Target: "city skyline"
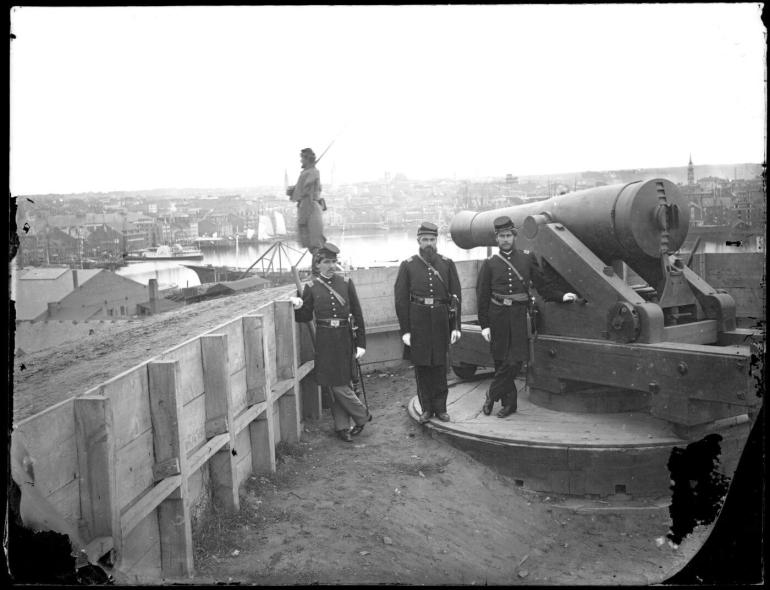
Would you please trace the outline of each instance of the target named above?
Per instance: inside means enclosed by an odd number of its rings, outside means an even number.
[[[334,141],[322,163],[325,182],[352,183],[382,177],[384,170],[418,179],[540,174],[557,172],[681,166],[690,152],[697,163],[761,163],[765,157],[764,39],[760,5],[690,5],[514,6],[14,8],[12,12],[11,79],[11,191],[12,195],[140,190],[165,187],[281,186],[286,170],[291,184],[299,171],[298,149],[311,145],[319,155]]]

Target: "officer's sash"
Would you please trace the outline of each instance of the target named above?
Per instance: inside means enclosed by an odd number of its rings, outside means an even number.
[[[526,290],[528,295],[530,294],[529,286],[527,282],[525,282],[523,278],[519,272],[513,264],[499,253],[494,254],[507,265],[514,273],[520,281]]]
[[[331,294],[339,301],[341,305],[346,305],[346,300],[333,288],[325,282],[317,278],[315,280],[316,283],[321,285],[331,292]]]

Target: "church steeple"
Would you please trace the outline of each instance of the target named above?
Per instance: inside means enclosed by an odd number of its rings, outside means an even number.
[[[694,175],[694,167],[693,165],[691,153],[690,154],[690,155],[687,172],[687,184],[689,185],[693,185],[695,184]]]

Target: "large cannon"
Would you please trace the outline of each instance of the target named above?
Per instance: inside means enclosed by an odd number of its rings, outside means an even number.
[[[686,239],[689,222],[689,207],[674,183],[662,178],[583,190],[541,201],[482,212],[463,211],[454,216],[450,228],[453,241],[462,248],[496,245],[492,221],[501,214],[511,217],[519,230],[516,247],[533,251],[564,279],[580,299],[576,305],[537,301],[540,312],[530,376],[532,401],[555,408],[586,407],[602,408],[644,406],[653,414],[684,430],[753,411],[762,400],[755,392],[751,344],[762,341],[759,331],[736,328],[735,300],[728,294],[712,287],[683,263],[677,252]],[[466,335],[452,351],[453,366],[492,365],[487,344],[477,334],[478,326],[464,325]]]

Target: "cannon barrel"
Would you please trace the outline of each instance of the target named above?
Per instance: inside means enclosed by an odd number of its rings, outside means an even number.
[[[492,222],[499,216],[508,215],[525,238],[531,239],[537,231],[537,224],[542,221],[560,223],[568,229],[600,258],[608,263],[616,259],[630,261],[660,258],[662,246],[666,246],[663,233],[667,231],[667,251],[672,252],[678,250],[687,236],[689,221],[689,206],[676,185],[665,179],[652,179],[624,184],[602,186],[550,198],[546,200],[481,212],[461,211],[453,217],[450,227],[451,237],[458,246],[466,249],[497,245]]]

